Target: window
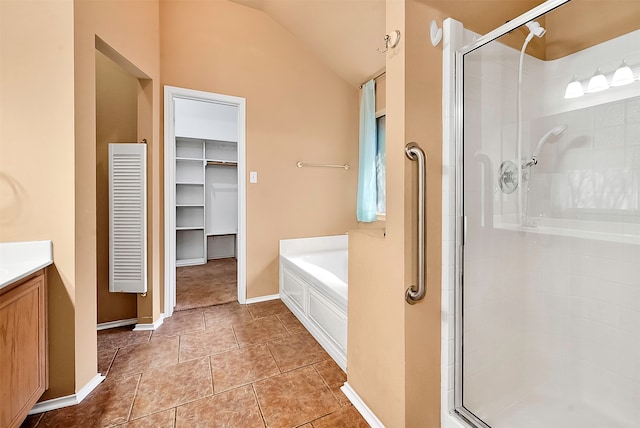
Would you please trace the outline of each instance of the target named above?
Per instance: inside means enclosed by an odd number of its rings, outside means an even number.
[[[378,112],[376,115],[377,141],[376,154],[376,167],[377,201],[377,207],[376,209],[378,217],[386,215],[386,117],[384,112]]]

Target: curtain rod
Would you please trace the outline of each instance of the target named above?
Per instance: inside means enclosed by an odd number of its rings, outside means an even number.
[[[386,74],[386,70],[384,71],[382,71],[376,74],[371,78],[367,80],[367,82],[372,79],[375,80],[376,80],[385,75]],[[366,82],[364,82],[359,87],[361,90],[362,88]]]

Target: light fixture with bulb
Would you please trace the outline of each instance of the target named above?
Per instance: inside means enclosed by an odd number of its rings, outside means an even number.
[[[607,78],[602,73],[599,68],[598,68],[594,74],[590,79],[587,88],[587,93],[593,93],[603,91],[609,88],[609,84]]]
[[[622,63],[615,72],[612,79],[611,86],[622,86],[630,84],[634,82],[635,78],[631,69],[623,59]]]
[[[566,99],[570,99],[577,98],[585,94],[581,82],[574,76],[572,80],[567,85],[564,97]]]
[[[619,67],[612,73],[605,75],[598,67],[590,79],[581,81],[574,75],[570,82],[566,86],[564,97],[566,99],[572,99],[580,97],[586,94],[601,92],[610,88],[623,86],[631,84],[640,79],[636,77],[631,67],[627,63],[624,59]],[[607,77],[608,76],[612,79],[609,81]]]

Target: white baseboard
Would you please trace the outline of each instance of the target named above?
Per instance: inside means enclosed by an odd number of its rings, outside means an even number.
[[[341,390],[366,421],[372,428],[385,428],[382,423],[368,407],[351,386],[346,381],[343,386],[340,388]]]
[[[277,294],[273,294],[273,295],[262,296],[253,298],[246,299],[246,304],[250,304],[262,302],[279,299],[281,295]]]
[[[126,326],[133,325],[137,323],[137,318],[131,318],[129,319],[120,320],[114,321],[101,323],[97,324],[97,330],[100,331],[102,330],[114,328]]]
[[[29,411],[29,415],[37,414],[70,406],[76,405],[83,401],[105,378],[104,376],[98,374],[93,378],[84,386],[80,390],[74,394],[62,397],[52,399],[36,403],[33,408]]]
[[[133,330],[136,331],[144,331],[155,330],[161,325],[162,325],[164,318],[164,313],[161,313],[160,316],[155,322],[147,324],[136,324]]]

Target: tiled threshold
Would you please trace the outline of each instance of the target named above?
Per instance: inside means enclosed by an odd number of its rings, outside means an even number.
[[[284,428],[363,427],[369,426],[340,390],[347,377],[281,301],[276,300],[250,305],[228,304],[176,312],[156,331],[132,331],[130,326],[98,332],[98,370],[107,378],[80,404],[28,417],[22,427],[107,427],[116,426],[139,427],[280,427]]]

